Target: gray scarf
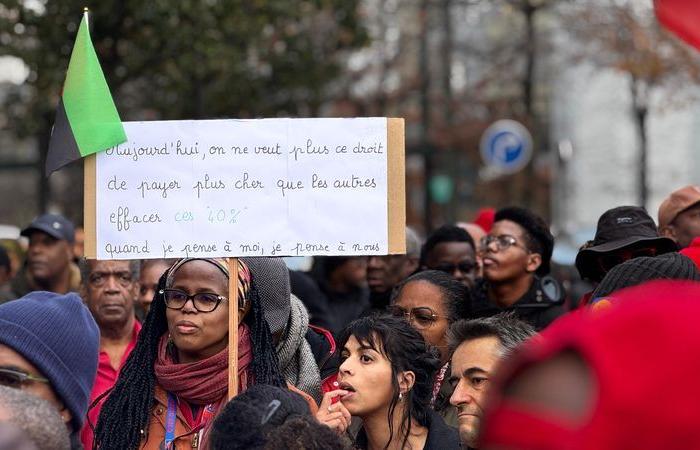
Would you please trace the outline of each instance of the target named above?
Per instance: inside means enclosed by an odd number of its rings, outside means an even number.
[[[286,381],[310,395],[319,403],[321,399],[321,385],[320,372],[310,346],[305,337],[308,327],[309,318],[308,313],[301,301],[292,294],[291,299],[291,313],[287,329],[276,348],[280,369]]]

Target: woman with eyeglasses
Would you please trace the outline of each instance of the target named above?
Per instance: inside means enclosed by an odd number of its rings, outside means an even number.
[[[228,377],[228,283],[229,273],[226,261],[218,259],[187,258],[179,260],[163,275],[135,348],[123,368],[112,392],[102,408],[95,433],[95,446],[101,450],[124,449],[207,448],[207,431],[227,399]],[[286,387],[277,365],[273,343],[250,271],[243,261],[239,261],[238,281],[239,335],[239,393],[254,383]]]
[[[343,332],[339,341],[341,363],[338,376],[339,390],[326,393],[316,417],[319,421],[339,431],[343,431],[347,425],[348,415],[362,418],[362,427],[355,438],[355,446],[360,449],[377,450],[398,449],[427,450],[434,449],[447,450],[459,448],[459,439],[456,429],[447,426],[441,417],[430,408],[430,400],[432,396],[434,375],[440,365],[437,351],[424,341],[421,335],[403,319],[386,315],[365,317],[352,322]]]
[[[449,351],[447,339],[447,333],[451,324],[460,319],[469,317],[470,300],[469,291],[464,284],[445,272],[433,270],[427,270],[416,274],[406,279],[395,288],[389,309],[391,315],[406,319],[422,336],[426,342],[438,350],[441,366],[433,381],[433,390],[430,402],[434,409],[441,414],[448,424],[458,426],[457,410],[448,402],[453,390],[448,382],[449,374]]]

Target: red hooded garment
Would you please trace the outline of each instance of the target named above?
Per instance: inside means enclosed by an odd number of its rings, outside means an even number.
[[[559,319],[542,333],[541,338],[530,341],[507,363],[495,385],[482,430],[482,449],[495,450],[679,450],[700,449],[700,283],[669,281],[656,281],[617,292],[609,307],[595,311],[589,309],[579,310]],[[578,352],[594,376],[594,398],[590,407],[578,422],[567,421],[564,415],[516,401],[503,395],[504,386],[525,369],[567,350]]]

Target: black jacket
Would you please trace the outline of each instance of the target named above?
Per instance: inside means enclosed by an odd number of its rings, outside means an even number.
[[[333,324],[329,318],[331,317],[328,307],[328,300],[316,283],[309,275],[303,272],[289,270],[290,280],[291,292],[299,298],[305,306],[309,314],[309,323],[329,330],[332,328]]]
[[[529,323],[538,331],[543,329],[558,317],[566,312],[563,306],[565,295],[563,288],[555,279],[549,276],[541,277],[535,277],[530,289],[517,301],[511,307],[503,309],[494,304],[489,300],[487,291],[488,283],[484,278],[477,281],[472,294],[472,311],[473,317],[489,317],[504,311],[514,311],[517,317],[524,321]]]
[[[460,450],[460,442],[459,435],[456,429],[448,426],[440,416],[433,411],[429,411],[429,415],[428,434],[425,445],[422,450]],[[360,449],[367,449],[367,437],[363,427],[357,435],[355,442],[356,447]]]

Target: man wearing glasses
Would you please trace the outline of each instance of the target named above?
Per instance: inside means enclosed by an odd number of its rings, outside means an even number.
[[[494,224],[488,235],[482,238],[479,249],[483,266],[483,278],[477,282],[472,296],[473,300],[472,311],[475,317],[488,317],[503,311],[513,311],[517,317],[529,323],[537,330],[542,329],[564,312],[561,305],[564,299],[564,292],[559,283],[549,276],[551,255],[553,250],[554,240],[545,221],[530,211],[519,207],[509,207],[496,211]]]
[[[97,376],[90,397],[90,404],[114,386],[121,368],[134,347],[141,327],[135,316],[135,301],[138,297],[140,261],[116,260],[93,260],[81,259],[80,266],[82,280],[80,294],[100,329],[100,344]],[[81,432],[81,440],[85,448],[92,448],[93,432],[91,425],[95,426],[105,397],[88,411],[88,422]]]
[[[466,286],[471,289],[474,285],[478,270],[475,245],[473,240],[467,231],[459,227],[451,225],[444,225],[429,235],[421,251],[420,264],[422,270],[428,269],[441,271],[449,274]]]
[[[82,448],[79,439],[79,433],[83,425],[88,406],[90,392],[96,376],[99,345],[99,330],[92,316],[77,294],[71,293],[64,295],[47,292],[33,292],[21,298],[0,305],[0,385],[19,389],[48,401],[58,410],[71,435],[71,448]]]

